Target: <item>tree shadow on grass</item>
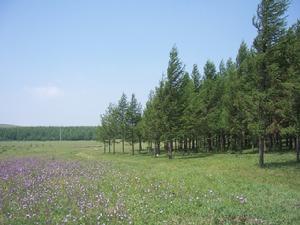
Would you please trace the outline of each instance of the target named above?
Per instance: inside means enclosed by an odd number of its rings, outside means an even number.
[[[283,168],[287,168],[294,167],[296,169],[300,169],[300,163],[295,161],[296,160],[288,160],[290,161],[278,162],[273,162],[265,163],[265,168],[270,169]]]
[[[193,153],[182,155],[184,154],[178,154],[178,152],[175,156],[175,158],[180,159],[190,159],[201,158],[205,158],[211,156],[212,156],[216,153]]]
[[[178,152],[173,152],[173,158],[176,159],[189,159],[198,158],[202,158],[210,156],[212,156],[218,153],[212,152],[208,153],[204,152],[197,152],[199,153],[192,152],[188,153]],[[153,152],[149,152],[149,151],[144,150],[140,152],[135,155],[142,157],[147,156],[155,157]],[[158,154],[157,158],[161,158],[168,157],[168,155],[167,151],[163,150],[161,150],[159,156]]]

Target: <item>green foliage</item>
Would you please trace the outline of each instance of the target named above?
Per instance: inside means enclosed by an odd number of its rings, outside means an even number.
[[[139,104],[134,94],[132,94],[131,99],[131,100],[129,103],[128,108],[126,112],[126,118],[128,126],[127,135],[126,134],[127,140],[132,142],[132,146],[137,140],[138,136],[138,124],[141,119],[142,112],[142,108],[140,102]]]
[[[201,84],[201,78],[199,70],[197,65],[195,64],[194,63],[193,68],[191,75],[191,78],[193,83],[194,89],[194,91],[198,92],[200,88]]]
[[[208,60],[205,65],[204,68],[204,79],[208,80],[215,79],[216,77],[216,68],[214,63]]]
[[[114,127],[112,121],[108,127],[113,127],[116,133],[113,138],[122,138],[133,143],[139,140],[147,141],[151,147],[155,143],[155,149],[159,152],[161,142],[165,144],[165,149],[179,151],[191,150],[195,151],[224,151],[229,150],[240,151],[244,149],[258,147],[259,141],[261,150],[265,145],[269,151],[296,148],[296,137],[300,135],[300,25],[299,21],[288,29],[286,29],[286,19],[285,15],[289,2],[285,0],[262,0],[257,9],[257,15],[253,19],[253,24],[258,32],[251,49],[244,41],[240,45],[235,61],[229,58],[226,62],[222,60],[217,70],[215,63],[209,60],[204,65],[202,78],[197,65],[193,65],[191,73],[187,72],[175,46],[170,50],[168,67],[158,86],[151,93],[142,114],[137,102],[134,98],[128,103],[124,94],[119,102],[119,109],[118,124]],[[102,127],[106,131],[105,118],[102,122]],[[111,135],[103,139],[112,139]],[[127,116],[124,122],[124,115],[125,111]]]
[[[280,39],[284,35],[285,31],[286,22],[286,18],[284,15],[286,11],[289,4],[289,0],[262,0],[257,9],[257,16],[253,18],[253,24],[257,30],[258,34],[254,41],[254,46],[256,50],[260,53],[265,53],[273,47]]]
[[[178,51],[176,47],[173,47],[170,53],[169,64],[168,63],[167,76],[164,88],[164,100],[162,104],[165,121],[166,131],[164,134],[166,140],[171,140],[179,134],[180,130],[180,117],[183,111],[183,106],[181,103],[182,95],[182,91],[184,88],[183,80],[184,82],[184,67],[178,55]]]
[[[134,154],[134,144],[138,139],[141,143],[142,125],[143,124],[139,125],[142,114],[142,109],[141,104],[137,102],[134,94],[132,94],[131,101],[127,103],[127,96],[123,93],[118,103],[118,105],[110,104],[109,105],[105,113],[106,114],[101,115],[101,123],[98,129],[97,135],[97,139],[107,143],[108,140],[109,148],[112,140],[115,146],[116,139],[122,139],[123,147],[123,153],[124,151],[124,144],[125,140],[130,141],[132,145],[132,150]]]
[[[7,141],[12,140],[16,141],[27,140],[25,141],[36,140],[42,141],[51,140],[60,140],[60,133],[62,140],[96,140],[96,132],[97,128],[95,127],[81,126],[75,127],[45,127],[41,126],[37,127],[26,127],[16,126],[14,127],[10,127],[0,128],[0,141]]]

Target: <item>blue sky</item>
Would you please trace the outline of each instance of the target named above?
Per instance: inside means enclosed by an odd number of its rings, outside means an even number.
[[[195,62],[201,69],[208,58],[218,64],[221,59],[234,58],[242,40],[251,45],[256,33],[251,21],[259,1],[224,0],[159,0],[143,1],[139,0],[83,1],[64,0],[30,1],[0,0],[0,123],[24,125],[98,125],[99,115],[104,112],[109,102],[116,102],[124,91],[128,96],[133,92],[144,105],[148,97],[149,91],[155,87],[167,67],[169,50],[176,43],[180,56],[189,72]],[[293,0],[288,11],[288,25],[294,23],[299,18],[300,1]]]

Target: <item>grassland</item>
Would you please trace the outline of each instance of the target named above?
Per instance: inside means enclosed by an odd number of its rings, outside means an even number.
[[[128,153],[122,154],[120,144],[117,144],[117,154],[107,153],[103,155],[103,147],[101,143],[89,141],[72,142],[0,142],[0,224],[300,224],[300,165],[295,163],[295,155],[291,153],[272,153],[266,154],[266,168],[260,170],[257,166],[257,154],[246,153],[240,154],[216,154],[200,153],[183,156],[177,152],[173,160],[168,160],[165,154],[155,158],[145,153],[133,156]],[[131,146],[126,146],[128,152]]]

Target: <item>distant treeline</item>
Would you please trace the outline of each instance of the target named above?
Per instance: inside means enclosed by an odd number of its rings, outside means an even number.
[[[37,127],[16,127],[0,128],[0,141],[8,141],[13,140],[20,141],[27,140],[25,141],[36,140],[44,141],[49,140],[64,140],[96,140],[96,127],[90,126],[82,126],[62,127],[58,127],[52,126],[48,127],[42,126]]]

